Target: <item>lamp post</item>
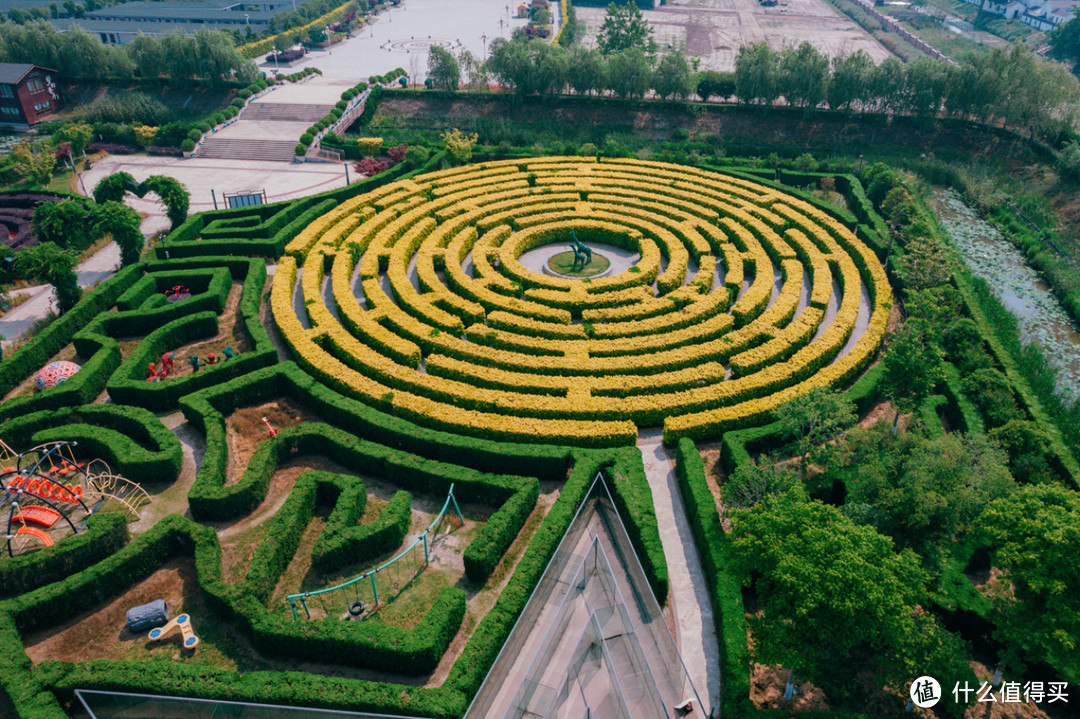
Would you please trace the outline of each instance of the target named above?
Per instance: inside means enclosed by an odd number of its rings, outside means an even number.
[[[486,60],[486,42],[487,38],[486,34],[482,34],[481,39],[482,39],[483,47],[483,60]]]

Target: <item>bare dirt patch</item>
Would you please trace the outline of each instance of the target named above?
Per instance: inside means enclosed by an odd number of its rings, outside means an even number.
[[[200,590],[195,577],[193,560],[185,558],[170,561],[144,580],[135,584],[110,601],[89,609],[54,627],[27,636],[24,642],[27,654],[35,664],[49,659],[74,662],[96,659],[122,660],[162,658],[220,665],[221,654],[203,643],[193,652],[182,649],[177,639],[166,639],[151,643],[144,634],[133,635],[126,629],[126,609],[158,599],[165,599],[171,618],[183,613],[190,613],[197,636],[206,616]]]
[[[281,430],[307,422],[319,422],[320,418],[302,405],[284,397],[256,406],[239,408],[228,417],[226,423],[226,433],[229,452],[226,486],[234,484],[240,479],[258,445],[270,437],[269,430],[263,420],[264,416],[276,430]]]

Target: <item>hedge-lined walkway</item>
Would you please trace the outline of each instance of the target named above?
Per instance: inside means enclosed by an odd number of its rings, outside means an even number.
[[[653,499],[660,536],[669,570],[669,593],[668,604],[673,610],[677,624],[677,644],[688,674],[704,706],[702,713],[706,717],[719,704],[721,683],[719,650],[712,608],[700,557],[694,542],[676,480],[674,459],[663,445],[662,431],[653,429],[639,432],[637,445],[641,452]]]

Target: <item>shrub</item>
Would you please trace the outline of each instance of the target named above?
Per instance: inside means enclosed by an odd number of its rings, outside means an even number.
[[[181,144],[181,149],[186,152],[194,151],[196,145],[195,141],[189,138],[184,140]]]
[[[300,156],[304,156],[307,152],[308,146],[304,144],[297,144],[294,149],[295,155]]]
[[[356,140],[356,147],[360,149],[360,153],[366,157],[375,157],[382,148],[382,137],[362,137]]]
[[[300,143],[304,145],[310,145],[314,139],[313,135],[309,132],[306,132],[300,136]]]

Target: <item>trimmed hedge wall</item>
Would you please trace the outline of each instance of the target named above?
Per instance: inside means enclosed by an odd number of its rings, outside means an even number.
[[[50,411],[40,411],[8,420],[0,425],[0,436],[15,447],[26,448],[48,441],[73,440],[79,443],[77,451],[80,456],[96,456],[105,459],[116,472],[136,482],[153,482],[172,481],[179,474],[182,458],[181,442],[150,412],[141,408],[107,404],[93,404],[79,407]]]
[[[104,513],[90,516],[87,521],[86,530],[63,541],[35,552],[0,560],[0,597],[6,597],[25,593],[60,580],[98,562],[117,551],[128,542],[127,516],[120,513]]]

